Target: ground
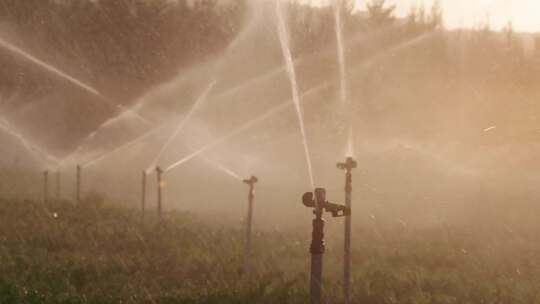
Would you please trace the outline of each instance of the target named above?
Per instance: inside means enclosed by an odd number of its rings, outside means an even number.
[[[70,202],[53,202],[46,204],[33,201],[1,200],[0,208],[0,303],[307,303],[308,299],[309,231],[269,231],[255,233],[252,271],[248,274],[243,271],[244,231],[237,226],[207,223],[190,214],[172,212],[160,225],[155,217],[147,215],[143,226],[140,212],[87,202],[77,208]],[[403,227],[361,226],[354,231],[353,272],[353,303],[540,303],[540,267],[538,234],[504,228],[491,230],[461,226]],[[336,243],[335,232],[330,231],[325,262],[325,296],[328,303],[341,303],[341,244]]]

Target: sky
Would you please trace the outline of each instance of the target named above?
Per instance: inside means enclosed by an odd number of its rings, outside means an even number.
[[[469,28],[485,24],[488,20],[493,29],[501,29],[511,21],[515,30],[527,32],[535,32],[540,31],[540,0],[439,0],[440,3],[444,10],[445,25],[449,28],[455,28],[464,27]],[[418,5],[424,3],[427,7],[431,6],[434,0],[387,0],[387,3],[396,5],[396,15],[403,16],[409,12],[411,5]],[[338,0],[310,0],[314,3],[328,3]],[[358,5],[364,9],[367,0],[356,0]]]

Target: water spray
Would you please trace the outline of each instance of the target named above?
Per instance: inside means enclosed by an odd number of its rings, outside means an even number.
[[[182,159],[172,164],[165,169],[165,173],[181,165],[207,151],[221,144],[234,136],[243,132],[247,130],[252,127],[258,123],[267,119],[272,116],[277,114],[287,109],[291,106],[291,102],[287,101],[275,107],[263,114],[257,117],[237,128],[232,131],[226,135],[220,138],[213,142],[208,144],[200,149],[188,155]],[[327,82],[312,88],[308,91],[303,94],[302,97],[307,97],[318,93],[324,89],[328,88],[331,85]]]
[[[89,167],[112,155],[129,148],[133,146],[147,138],[155,134],[163,129],[168,126],[168,123],[163,123],[163,124],[150,130],[143,134],[130,141],[123,144],[112,150],[108,151],[89,161],[84,164],[84,168]],[[72,157],[74,156],[69,156]]]
[[[214,160],[212,160],[201,155],[200,158],[211,165],[216,169],[237,180],[241,181],[242,179],[239,175],[229,168],[226,167],[222,164]]]
[[[340,80],[340,96],[342,105],[346,104],[348,100],[347,95],[347,87],[346,72],[345,65],[346,67],[345,56],[345,51],[343,37],[343,31],[342,29],[343,25],[342,18],[343,0],[336,0],[334,9],[335,15],[335,19],[336,27],[335,25],[337,43],[339,68]]]
[[[253,213],[254,191],[254,186],[258,181],[258,177],[252,176],[248,179],[244,179],[243,182],[249,186],[248,201],[248,210],[246,226],[246,243],[244,259],[245,258],[244,268],[244,272],[249,275],[250,271],[250,267],[251,245],[252,223]]]
[[[350,304],[350,279],[351,257],[351,217],[346,215],[345,219],[344,234],[344,265],[343,263],[344,271],[344,279],[343,283],[345,304]],[[352,181],[352,175],[351,170],[357,167],[357,162],[351,157],[347,157],[345,162],[337,164],[337,168],[346,171],[345,194],[345,207],[351,210],[351,203]]]
[[[332,217],[350,216],[351,212],[351,209],[345,206],[335,204],[331,203],[326,200],[326,190],[323,188],[316,188],[314,192],[307,192],[302,196],[302,201],[305,206],[310,208],[314,208],[315,219],[313,221],[312,239],[310,247],[311,259],[310,290],[310,304],[322,304],[322,277],[323,255],[325,250],[324,237],[324,225],[325,221],[322,216],[324,211],[331,213]]]
[[[2,117],[0,117],[0,129],[19,141],[27,151],[35,155],[37,159],[46,163],[51,164],[58,164],[59,160],[52,155],[41,148],[34,143],[19,132],[9,121]]]
[[[292,105],[289,100],[268,111],[267,113],[260,116],[245,124],[227,135],[191,154],[177,162],[166,168],[165,171],[169,171],[212,148],[224,142],[239,133],[243,132],[257,123],[283,111]],[[98,162],[117,152],[124,150],[136,144],[146,138],[156,133],[167,125],[165,123],[145,133],[139,137],[86,163],[83,167],[87,167],[93,165]],[[409,41],[385,50],[383,55],[375,56],[367,62],[365,62],[355,66],[354,69],[360,69],[368,67],[371,63],[392,52],[417,43],[422,41],[427,36],[422,34],[421,36]],[[310,89],[301,95],[301,102],[306,102],[305,98],[315,94],[331,86],[331,82],[325,82]],[[218,95],[218,97],[222,97],[226,94],[224,93]],[[355,41],[354,43],[359,43]]]
[[[214,79],[208,86],[204,91],[197,99],[189,111],[180,121],[176,128],[172,134],[163,145],[149,167],[155,167],[158,162],[163,154],[174,140],[182,131],[193,115],[199,107],[206,99],[209,94],[212,90],[216,83]]]
[[[354,132],[352,124],[351,123],[349,127],[348,142],[347,140],[346,155],[348,157],[353,157],[354,155]]]
[[[363,63],[358,65],[353,68],[354,70],[363,69],[369,68],[371,65],[388,56],[395,56],[397,52],[414,46],[432,37],[439,32],[432,30],[416,36],[412,38],[382,50],[368,60]]]
[[[279,76],[281,73],[286,72],[286,66],[280,65],[265,72],[256,77],[250,79],[243,83],[238,84],[238,85],[215,96],[217,98],[229,98],[240,91],[253,85],[267,81]],[[362,33],[347,40],[349,46],[356,46],[360,44],[366,44],[373,40],[375,36],[379,34],[383,35],[395,31],[399,26],[396,24],[375,31],[369,35]],[[294,65],[299,66],[317,60],[322,54],[333,54],[334,50],[332,46],[328,46],[328,47],[312,54],[306,55],[293,59]]]
[[[157,181],[157,211],[158,217],[161,221],[162,219],[162,190],[163,186],[162,175],[164,172],[158,165],[155,170],[156,171]]]
[[[303,110],[301,104],[296,72],[290,48],[287,28],[280,3],[282,1],[276,1],[277,23],[279,37],[284,58],[289,78],[291,84],[292,98],[296,110],[299,126],[302,136],[303,142],[302,140],[305,155],[308,172],[312,190],[314,187],[314,181],[311,157],[305,129]]]
[[[60,77],[90,93],[100,98],[103,98],[103,95],[96,89],[71,76],[64,72],[51,65],[46,63],[18,47],[12,44],[1,38],[0,39],[0,46],[13,53],[18,55],[44,69]]]
[[[97,97],[108,104],[113,108],[122,112],[128,113],[146,124],[149,124],[149,122],[138,114],[126,108],[120,104],[113,101],[106,97],[93,87],[87,84],[57,68],[43,61],[32,55],[20,48],[7,41],[0,37],[0,47],[20,56],[26,60],[59,77],[71,83],[89,93]]]
[[[155,127],[132,140],[119,146],[119,147],[104,153],[93,159],[85,163],[83,167],[88,167],[93,165],[108,157],[109,156],[121,151],[127,149],[162,130],[170,125],[172,121],[169,121]],[[213,81],[192,107],[190,111],[178,125],[175,131],[162,148],[147,170],[148,171],[152,170],[156,165],[161,155],[172,141],[182,130],[194,112],[207,96],[215,85],[215,81]],[[83,145],[91,139],[97,132],[96,130],[82,142],[73,154],[77,154],[81,150]]]

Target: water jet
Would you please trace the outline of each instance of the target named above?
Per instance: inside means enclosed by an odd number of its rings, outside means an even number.
[[[163,123],[163,124],[148,131],[139,136],[132,140],[123,144],[116,148],[112,150],[102,154],[99,156],[85,163],[83,167],[89,167],[114,154],[121,151],[129,148],[135,145],[145,139],[155,134],[163,129],[168,126],[168,123]]]
[[[180,160],[172,164],[165,169],[164,172],[167,172],[181,165],[207,151],[217,146],[231,138],[243,132],[252,127],[258,123],[267,119],[272,116],[277,114],[287,109],[292,105],[290,101],[282,103],[250,121],[235,129],[228,134],[204,146],[198,150],[193,152]],[[319,92],[329,87],[331,85],[328,83],[324,83],[311,89],[303,94],[303,98],[309,96]]]
[[[183,130],[185,126],[189,121],[195,112],[203,102],[204,102],[216,83],[214,79],[208,86],[204,91],[197,99],[192,106],[188,113],[181,119],[176,128],[172,134],[163,145],[154,159],[149,167],[155,167],[159,161],[162,155],[173,141]]]
[[[52,164],[58,164],[59,160],[39,147],[29,139],[23,135],[9,122],[4,118],[0,117],[0,129],[7,133],[9,135],[17,140],[21,143],[25,150],[34,155],[36,158],[45,163]]]
[[[8,51],[17,55],[32,63],[53,74],[65,80],[91,94],[98,98],[100,100],[106,103],[114,109],[121,112],[125,111],[148,125],[148,121],[136,113],[113,101],[106,97],[93,87],[70,75],[52,65],[41,60],[0,37],[0,46]]]
[[[314,189],[314,181],[311,157],[307,140],[307,134],[306,134],[302,107],[300,101],[299,89],[298,88],[296,72],[289,44],[289,39],[285,20],[281,6],[280,1],[276,1],[277,23],[279,37],[286,66],[291,86],[292,94],[292,98],[296,111],[300,129],[303,141],[302,142],[306,159],[307,167],[310,180],[311,188]]]
[[[201,155],[200,158],[211,165],[216,169],[239,181],[243,180],[242,179],[240,176],[229,168],[228,168],[214,160],[212,160]]]

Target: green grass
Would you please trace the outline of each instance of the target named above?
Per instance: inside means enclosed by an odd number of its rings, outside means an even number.
[[[67,201],[45,208],[42,202],[1,200],[0,208],[0,303],[308,303],[308,231],[260,232],[255,234],[253,270],[249,277],[242,273],[243,230],[205,223],[188,214],[170,213],[164,223],[158,224],[155,218],[148,218],[145,226],[141,225],[140,214],[131,210],[87,204],[76,208]],[[485,231],[466,227],[442,228],[380,228],[365,226],[355,231],[353,259],[353,303],[540,303],[540,237],[534,232],[512,232],[504,229]],[[328,303],[340,303],[341,246],[334,243],[328,249],[325,259],[325,294]]]

